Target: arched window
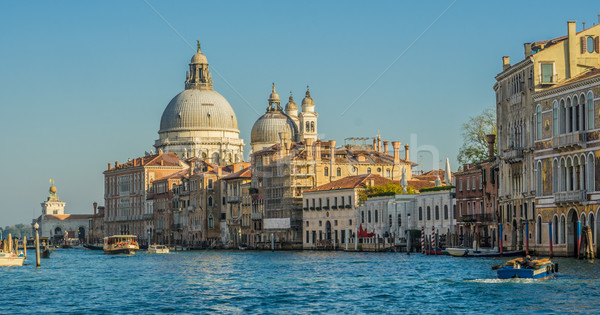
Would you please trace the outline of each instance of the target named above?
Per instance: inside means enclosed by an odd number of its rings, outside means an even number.
[[[341,169],[339,166],[336,171],[336,176],[342,176]]]
[[[537,196],[542,196],[543,194],[543,182],[542,165],[541,161],[538,161],[536,171],[536,188]]]
[[[537,122],[537,126],[536,139],[540,140],[541,138],[542,140],[542,119],[541,106],[538,105],[537,108],[536,118]]]
[[[305,132],[310,132],[310,122],[307,121],[305,125],[306,125],[305,130]]]
[[[368,223],[371,223],[371,212],[369,209],[368,214]]]
[[[329,171],[328,167],[325,167],[324,170],[324,176],[329,176]]]
[[[212,163],[219,164],[219,153],[215,153],[217,152],[213,153],[211,157],[212,157]]]
[[[208,218],[208,227],[212,229],[213,227],[214,229],[214,219],[211,213]]]
[[[207,205],[209,206],[213,206],[213,200],[212,196],[209,196],[208,198]]]
[[[589,92],[587,96],[587,120],[588,130],[594,129],[594,108],[593,93]]]
[[[587,37],[586,48],[587,46],[587,52],[589,53],[593,53],[595,48],[594,45],[594,38],[590,36],[591,37]]]
[[[361,211],[361,223],[365,224],[363,223],[365,223],[364,215],[364,211]]]
[[[559,136],[559,120],[558,115],[559,117],[558,108],[558,102],[555,100],[553,103],[553,135],[557,136],[558,134]]]
[[[311,132],[315,132],[315,122],[313,122],[315,121],[311,122]]]
[[[376,224],[378,221],[378,210],[375,210],[375,218],[374,219],[376,220],[374,220]]]
[[[559,238],[558,232],[559,230],[559,223],[558,216],[555,215],[553,219],[552,235],[553,239],[553,244],[558,244]]]
[[[429,206],[427,208],[427,220],[431,220],[431,210]]]
[[[422,222],[423,218],[423,212],[422,207],[419,207],[419,211],[418,216],[419,214],[419,220],[421,220]]]
[[[541,217],[538,216],[537,221],[536,227],[537,241],[538,244],[542,244],[542,222]]]
[[[448,206],[446,205],[444,205],[444,219],[447,220],[449,215],[448,210]]]
[[[561,244],[565,244],[566,243],[565,238],[565,217],[563,214],[560,219],[560,242]]]
[[[367,174],[370,174],[371,172],[371,168],[369,168],[371,167],[367,168]]]
[[[435,208],[435,220],[439,220],[439,206],[436,205]]]
[[[585,169],[587,170],[587,183],[588,183],[587,187],[587,191],[596,191],[595,184],[595,173],[594,175],[595,169],[595,161],[593,155],[589,154],[587,158],[587,161]]]

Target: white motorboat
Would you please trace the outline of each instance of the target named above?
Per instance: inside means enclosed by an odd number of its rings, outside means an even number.
[[[19,255],[14,253],[9,252],[5,252],[1,250],[0,251],[0,266],[22,266],[24,262],[25,259],[24,259],[23,255]]]
[[[450,255],[458,257],[462,257],[467,255],[469,249],[467,248],[445,248],[446,252]]]
[[[147,252],[149,253],[162,254],[166,254],[170,252],[168,247],[164,245],[158,245],[154,244],[156,245],[150,245],[148,248]]]
[[[112,236],[106,237],[105,236],[104,241],[103,249],[105,254],[135,254],[135,252],[139,250],[139,246],[137,240],[137,236],[133,235],[116,235]]]

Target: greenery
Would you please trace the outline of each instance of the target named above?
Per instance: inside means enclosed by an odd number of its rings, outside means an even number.
[[[486,135],[491,134],[497,135],[496,118],[496,113],[493,108],[486,109],[479,115],[470,117],[468,121],[462,125],[462,129],[463,143],[459,150],[457,158],[459,163],[478,163],[488,159],[488,145]],[[494,148],[496,154],[496,144]]]
[[[424,192],[441,191],[450,190],[456,187],[454,186],[448,185],[450,186],[440,186],[424,188],[421,189],[420,192]]]
[[[368,199],[369,197],[388,196],[393,196],[397,194],[404,194],[404,190],[401,185],[393,182],[390,182],[384,185],[368,186],[365,190],[361,192],[359,196],[359,200],[363,201]],[[412,187],[408,185],[406,194],[415,194],[416,190]]]
[[[321,207],[316,207],[316,210],[321,210]]]
[[[11,226],[7,226],[4,228],[0,228],[1,233],[2,231],[2,236],[5,240],[7,238],[9,233],[10,233],[13,238],[17,238],[21,239],[24,236],[31,238],[32,236],[32,229],[31,225],[19,224],[18,224]]]
[[[339,207],[335,205],[330,208],[332,209],[336,209]]]
[[[348,205],[345,205],[345,208],[349,208],[348,209],[352,207],[349,203]]]
[[[329,208],[329,206],[324,206],[323,208],[324,210],[328,210]]]

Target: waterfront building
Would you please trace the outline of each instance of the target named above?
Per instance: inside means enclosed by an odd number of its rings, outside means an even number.
[[[429,239],[433,230],[437,236],[437,245],[449,245],[451,239],[456,233],[455,227],[457,223],[455,210],[456,198],[456,190],[452,185],[440,186],[425,188],[420,190],[419,194],[414,196],[414,206],[411,213],[411,218],[409,218],[402,212],[402,216],[407,222],[406,230],[415,229],[423,229]]]
[[[598,166],[600,155],[600,69],[593,68],[585,72],[534,94],[536,109],[535,160],[537,185],[536,190],[536,214],[530,227],[533,235],[529,246],[537,253],[550,254],[550,231],[552,235],[552,249],[554,255],[577,256],[578,222],[584,232],[587,226],[591,229],[591,241],[594,251],[598,255],[597,234],[599,221],[600,193],[600,175]],[[600,59],[598,51],[598,39],[600,27],[594,27],[577,33],[580,43],[587,42],[581,52],[583,57]],[[587,239],[584,237],[580,248],[586,248]]]
[[[88,243],[95,244],[100,244],[103,242],[103,238],[106,236],[104,232],[105,232],[104,216],[105,208],[104,206],[99,206],[95,201],[93,204],[93,214],[89,221],[89,232]]]
[[[537,216],[536,203],[536,178],[534,158],[534,143],[538,134],[542,134],[546,129],[542,115],[538,115],[538,106],[534,103],[533,94],[576,77],[592,68],[600,68],[600,61],[596,51],[599,29],[597,25],[577,33],[575,21],[567,21],[567,35],[552,39],[524,44],[525,59],[511,66],[508,56],[503,57],[503,71],[497,75],[495,84],[497,116],[499,172],[500,179],[498,200],[500,216],[503,221],[503,230],[506,241],[505,246],[509,249],[524,249],[524,229],[526,222],[531,223]],[[529,241],[533,235],[528,235]]]
[[[41,203],[42,213],[33,223],[38,222],[40,237],[47,237],[52,243],[61,243],[67,238],[75,238],[82,242],[86,242],[89,234],[89,221],[93,215],[85,214],[66,214],[65,211],[66,202],[61,201],[58,196],[56,187],[53,183],[49,189],[49,195],[46,201]]]
[[[251,177],[250,166],[238,171],[230,174],[222,178],[226,186],[227,201],[226,208],[226,220],[230,234],[229,239],[233,248],[237,248],[242,245],[250,247],[254,247],[254,235],[251,222],[252,200],[249,192],[251,183]]]
[[[497,224],[499,219],[497,211],[498,185],[498,165],[494,151],[495,141],[495,135],[487,135],[488,147],[488,158],[480,163],[463,165],[463,170],[454,174],[457,186],[456,193],[456,202],[455,206],[458,212],[454,216],[458,226],[457,233],[459,238],[458,243],[465,246],[471,247],[474,241],[476,243],[475,247],[487,247],[489,248],[498,246],[498,229]],[[515,249],[517,245],[516,229],[511,229],[513,234],[510,238],[506,235],[508,246]]]
[[[140,241],[148,242],[148,235],[154,235],[154,216],[153,201],[147,203],[148,191],[155,180],[183,170],[188,166],[173,153],[163,153],[160,149],[157,154],[148,154],[142,157],[131,159],[121,164],[116,161],[113,167],[109,162],[107,170],[103,172],[105,179],[105,215],[104,220],[106,228],[106,235],[127,234],[137,235]]]
[[[183,236],[181,232],[183,225],[181,221],[181,217],[175,213],[179,214],[179,205],[175,204],[173,196],[175,187],[181,184],[182,180],[189,171],[185,169],[154,180],[147,194],[147,202],[152,202],[154,228],[149,230],[150,237],[154,243],[165,244],[181,244]]]
[[[359,195],[364,192],[367,186],[384,185],[392,181],[379,175],[373,174],[361,174],[363,175],[350,176],[316,187],[304,191],[302,197],[303,206],[302,210],[303,244],[303,249],[331,249],[340,248],[347,241],[347,237],[351,239],[356,231],[357,207],[359,203]]]
[[[237,118],[232,107],[224,97],[213,89],[213,83],[206,56],[202,53],[198,42],[197,52],[190,61],[189,70],[186,74],[185,90],[177,95],[169,102],[162,115],[160,125],[159,136],[154,145],[156,149],[177,154],[180,158],[185,159],[192,157],[197,157],[215,164],[224,165],[243,161],[243,139],[239,139],[239,132]]]

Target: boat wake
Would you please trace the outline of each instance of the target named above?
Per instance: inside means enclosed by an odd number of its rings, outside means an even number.
[[[515,278],[513,279],[479,279],[467,280],[464,282],[473,283],[482,283],[495,284],[516,283],[540,283],[534,279],[529,279]]]

